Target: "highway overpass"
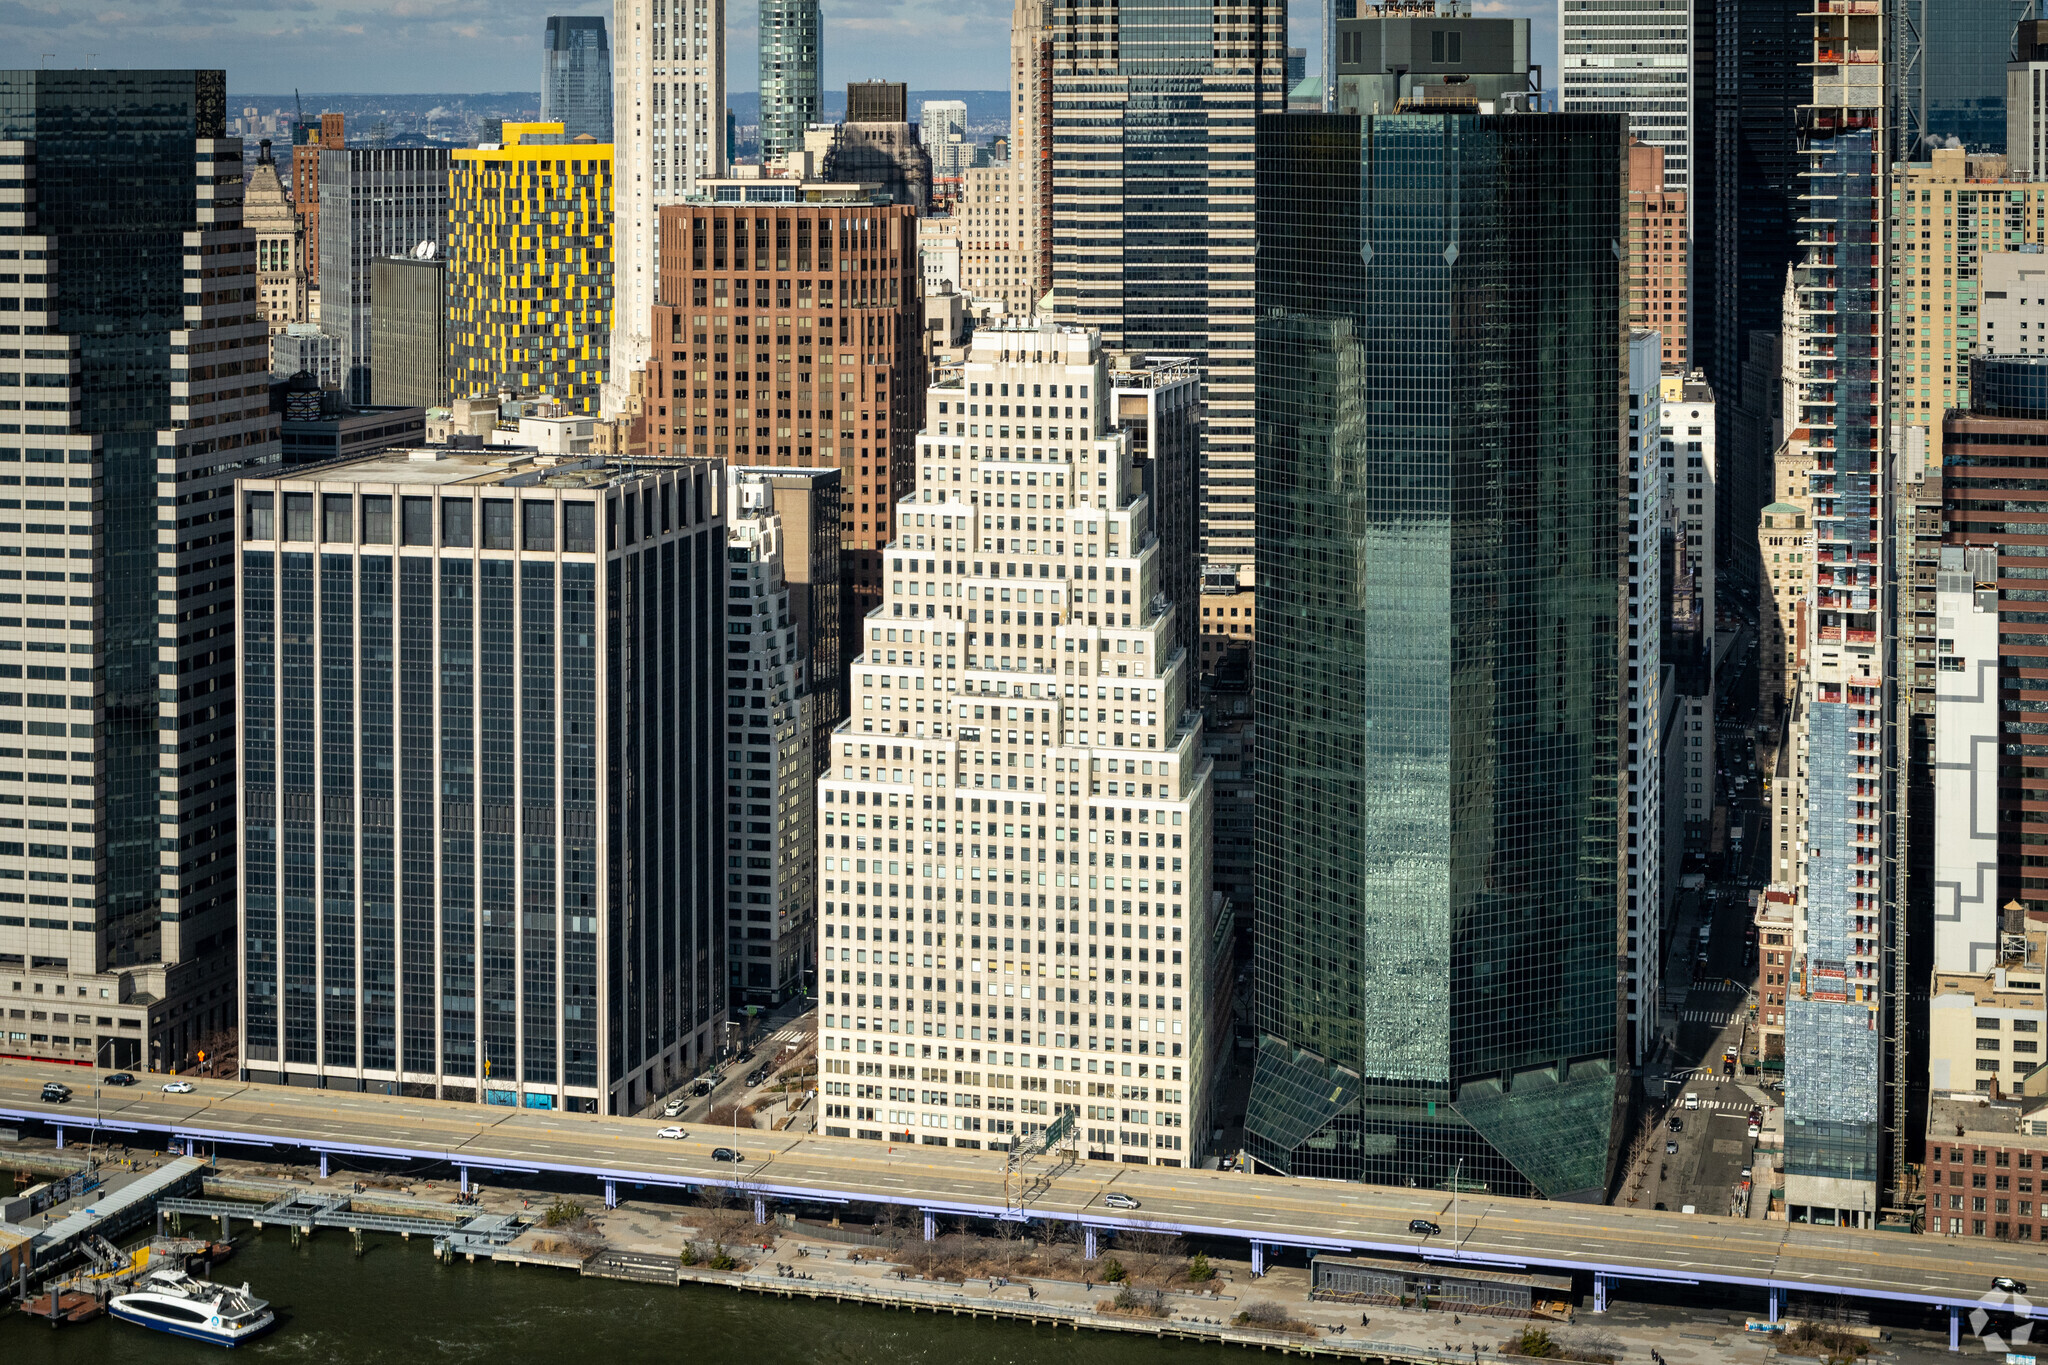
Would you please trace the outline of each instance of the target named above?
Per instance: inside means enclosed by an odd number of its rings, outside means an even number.
[[[1596,1312],[1617,1280],[1753,1287],[1759,1316],[1777,1316],[1787,1291],[1884,1299],[1950,1309],[1952,1326],[1984,1300],[1996,1275],[2048,1287],[2048,1250],[1982,1239],[1953,1239],[1586,1205],[1177,1168],[1085,1162],[1058,1169],[1041,1157],[1029,1193],[1006,1181],[1000,1153],[705,1128],[693,1128],[683,1141],[656,1138],[659,1120],[559,1113],[195,1077],[192,1095],[165,1094],[156,1075],[131,1088],[100,1088],[97,1119],[90,1071],[69,1067],[0,1060],[0,1119],[52,1125],[69,1146],[93,1139],[167,1141],[192,1151],[218,1144],[360,1158],[448,1162],[467,1182],[474,1172],[590,1179],[613,1204],[618,1185],[725,1186],[753,1199],[759,1218],[777,1201],[881,1202],[923,1212],[928,1237],[938,1216],[1019,1217],[1077,1224],[1091,1249],[1101,1232],[1137,1228],[1246,1241],[1259,1268],[1268,1249],[1285,1247],[1410,1256],[1499,1267],[1582,1272],[1592,1276]],[[75,1094],[62,1105],[42,1102],[41,1085],[63,1079]],[[736,1146],[746,1159],[738,1165],[711,1160],[714,1146]],[[1441,1236],[1410,1233],[1415,1217],[1439,1223]],[[1118,1209],[1104,1201],[1114,1191],[1139,1201],[1138,1209]]]

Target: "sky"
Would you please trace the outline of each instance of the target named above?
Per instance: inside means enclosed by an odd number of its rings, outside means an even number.
[[[229,93],[465,93],[538,89],[543,21],[550,13],[606,13],[609,5],[568,0],[0,0],[0,46],[12,66],[220,67],[225,62]],[[1010,0],[824,0],[826,85],[871,78],[903,80],[913,89],[999,89],[1004,85]],[[728,83],[735,92],[755,89],[755,0],[727,0]],[[1555,0],[1477,0],[1477,13],[1525,15],[1534,21],[1533,55],[1549,76],[1555,69]],[[1316,53],[1319,6],[1294,0],[1291,41]],[[620,0],[626,6],[648,5],[649,0]]]

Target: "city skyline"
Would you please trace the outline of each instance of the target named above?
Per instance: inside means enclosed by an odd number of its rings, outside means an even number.
[[[2048,544],[2029,502],[2048,416],[2048,179],[2039,150],[2048,20],[2015,27],[2006,66],[1991,0],[1916,26],[1875,0],[1391,0],[1352,11],[1272,0],[987,0],[943,13],[795,0],[605,0],[582,6],[364,0],[326,15],[272,0],[180,25],[162,0],[106,17],[121,44],[173,24],[147,69],[64,64],[47,2],[0,3],[47,67],[0,74],[0,363],[0,517],[0,603],[74,613],[1,618],[1,709],[1,758],[0,918],[9,1058],[729,1128],[869,1143],[1050,1157],[1105,1196],[1122,1166],[1189,1165],[1459,1195],[1562,1200],[1846,1228],[2048,1243],[2033,1180],[1954,1168],[2048,1162],[2048,914],[2030,686]],[[258,66],[318,50],[341,81],[402,43],[446,83],[516,71],[541,95],[239,96],[224,69],[157,66],[199,35]]]
[[[47,66],[220,67],[226,61],[229,94],[300,90],[307,99],[319,94],[489,93],[538,88],[533,40],[550,15],[611,15],[611,3],[564,4],[557,0],[449,0],[422,14],[400,0],[363,0],[325,11],[286,0],[247,0],[212,23],[193,23],[190,10],[172,0],[135,0],[122,8],[123,23],[54,0],[19,0],[0,10],[0,28],[27,61],[47,59]],[[912,87],[1003,89],[1008,62],[1009,4],[995,0],[964,6],[922,2],[908,6],[828,5],[824,11],[826,62],[820,83],[827,91],[864,78],[908,79]],[[753,89],[759,9],[754,0],[737,0],[725,10],[728,66],[735,91]],[[1532,59],[1555,71],[1556,0],[1475,0],[1474,14],[1529,18],[1532,24]],[[1289,44],[1308,48],[1315,73],[1321,8],[1297,2],[1289,6]],[[906,53],[919,53],[923,74],[902,69]],[[308,51],[322,54],[318,64],[304,60]]]

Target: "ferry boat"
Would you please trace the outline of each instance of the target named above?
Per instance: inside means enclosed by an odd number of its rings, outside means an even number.
[[[112,1316],[130,1323],[190,1339],[233,1347],[262,1335],[275,1326],[275,1316],[267,1302],[254,1297],[245,1283],[239,1290],[194,1278],[181,1270],[163,1268],[144,1275],[130,1290],[113,1298],[108,1306]]]

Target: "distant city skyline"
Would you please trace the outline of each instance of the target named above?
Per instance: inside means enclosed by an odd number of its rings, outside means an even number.
[[[114,13],[55,0],[17,0],[0,7],[0,36],[22,54],[21,66],[135,68],[226,67],[228,91],[290,91],[362,94],[414,92],[479,93],[525,89],[535,84],[535,37],[550,14],[611,15],[610,3],[566,4],[561,0],[444,0],[429,10],[405,0],[352,0],[324,9],[299,0],[242,0],[230,7],[195,9],[175,0],[127,0]],[[997,0],[942,5],[925,0],[885,7],[871,0],[825,0],[826,89],[869,78],[904,80],[913,88],[1002,89],[1008,55],[1009,5]],[[1554,84],[1556,68],[1556,0],[1476,0],[1474,13],[1530,18],[1533,56]],[[753,90],[756,70],[757,6],[754,0],[732,0],[726,11],[728,71],[733,92]],[[1318,71],[1319,6],[1295,0],[1291,7],[1290,44],[1308,49],[1310,74]]]

